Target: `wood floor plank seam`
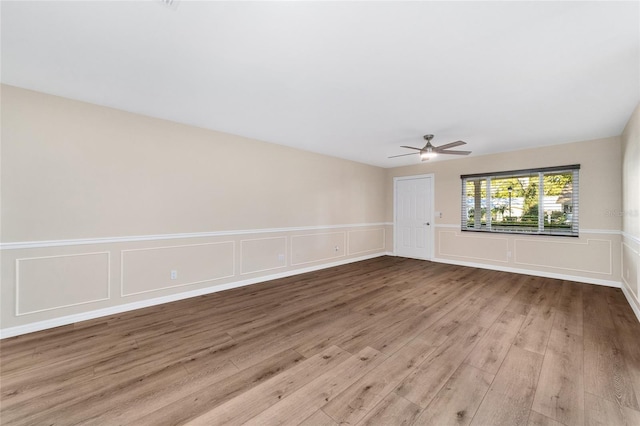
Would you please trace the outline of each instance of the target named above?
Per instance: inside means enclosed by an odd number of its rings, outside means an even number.
[[[473,423],[474,420],[478,410],[476,408],[476,410],[473,414],[469,423],[469,424]],[[478,407],[480,407],[483,403],[485,398],[486,398],[488,391],[488,389],[483,396]],[[494,375],[493,379],[490,384],[490,388],[492,384],[493,386],[493,381],[495,381],[495,379],[496,375]],[[501,363],[501,366],[503,362],[504,364],[504,358]],[[498,368],[498,372],[500,369],[501,368]],[[508,348],[510,349],[512,345]]]
[[[543,354],[543,362],[548,350],[549,341],[551,337],[551,333],[550,332],[548,337],[547,335],[547,339],[545,345],[545,349]],[[541,376],[543,371],[542,366],[538,372],[538,376],[536,380],[536,391],[537,389],[537,385],[539,384]],[[531,404],[529,408],[531,411],[535,400],[535,393],[533,399],[532,397]],[[555,312],[554,310],[553,317],[555,317]],[[553,320],[550,322],[553,323]]]
[[[506,361],[506,357],[505,357],[500,364],[499,368],[498,366],[498,370],[499,372],[502,366],[505,362]],[[481,406],[488,393],[488,390],[484,395],[481,402],[479,406]],[[473,416],[470,423],[474,423],[473,422],[478,411],[476,409],[476,411]],[[529,407],[530,412],[531,410],[531,406],[533,403],[533,399],[532,397],[531,403]],[[512,343],[509,348],[510,350],[515,345]],[[494,380],[497,375],[498,374],[494,375],[494,379],[492,380],[491,385],[492,385]],[[539,379],[539,374],[538,377],[536,381],[536,385],[538,383]],[[528,352],[530,352],[530,351],[526,351]]]
[[[336,424],[340,424],[340,422],[325,411],[323,407],[322,406],[319,410],[323,412],[326,416],[332,419]]]

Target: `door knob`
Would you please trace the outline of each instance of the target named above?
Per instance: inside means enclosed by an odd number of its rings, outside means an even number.
[[[429,226],[430,224],[431,223],[427,222],[423,224]]]

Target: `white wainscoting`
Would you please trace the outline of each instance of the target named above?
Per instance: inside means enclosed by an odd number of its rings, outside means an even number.
[[[575,281],[608,286],[621,287],[620,266],[612,260],[621,256],[620,242],[621,232],[616,230],[594,229],[580,229],[580,238],[513,234],[499,234],[464,232],[459,230],[459,225],[449,224],[437,224],[436,228],[437,248],[433,261],[475,267]]]
[[[377,251],[384,250],[386,243],[385,228],[376,228],[374,229],[361,229],[349,231],[347,236],[348,240],[348,255],[360,254]]]
[[[613,269],[613,261],[612,244],[610,240],[598,239],[592,239],[569,241],[566,236],[564,241],[548,238],[544,240],[514,239],[514,264],[521,265],[551,268],[575,272],[594,273],[608,275],[612,275]]]
[[[213,293],[263,282],[342,265],[394,254],[389,252],[375,254],[340,260],[335,262],[323,264],[247,279],[199,289],[181,292],[164,296],[145,299],[139,301],[121,304],[104,308],[90,310],[70,315],[59,316],[45,320],[29,322],[21,325],[0,329],[0,339],[12,337],[43,330],[116,314],[172,302]]]
[[[234,276],[235,266],[235,241],[230,241],[175,246],[122,250],[121,273],[121,296],[128,296],[172,288],[214,281]],[[171,271],[177,271],[176,279],[171,279]]]
[[[90,253],[55,255],[38,257],[20,258],[15,260],[16,275],[15,312],[16,316],[31,314],[106,300],[110,299],[110,252],[91,252]]]
[[[490,261],[495,262],[508,263],[509,239],[495,235],[476,235],[459,231],[440,230],[438,233],[438,250],[437,257],[444,256],[448,256],[468,259],[472,261]]]
[[[621,244],[621,262],[622,288],[628,300],[640,320],[640,240],[631,236],[623,234],[623,240]]]
[[[327,226],[316,226],[125,237],[2,243],[2,297],[0,301],[1,324],[0,338],[8,337],[125,311],[237,287],[388,254],[385,233],[393,225],[388,223],[368,223]],[[175,279],[171,279],[171,271],[178,271]]]
[[[241,275],[270,271],[283,268],[287,266],[287,237],[273,237],[249,239],[243,239],[240,243],[241,250],[240,259],[241,266],[240,267]]]
[[[342,231],[338,232],[319,233],[300,235],[295,235],[291,237],[291,265],[295,266],[324,261],[334,260],[345,256],[346,252],[346,232]]]

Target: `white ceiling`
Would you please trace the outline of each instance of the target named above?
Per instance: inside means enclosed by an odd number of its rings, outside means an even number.
[[[640,10],[638,2],[236,2],[180,2],[172,9],[155,0],[132,2],[1,2],[1,77],[3,83],[180,122],[385,167],[417,163],[418,155],[387,160],[387,156],[409,152],[398,145],[423,146],[423,134],[434,133],[436,146],[463,138],[475,155],[619,135],[640,98]]]

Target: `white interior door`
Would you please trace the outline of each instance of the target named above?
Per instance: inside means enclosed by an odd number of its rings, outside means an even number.
[[[395,178],[395,222],[394,226],[395,244],[395,252],[396,256],[424,259],[430,259],[432,255],[432,181],[432,177],[411,177],[407,178]]]

